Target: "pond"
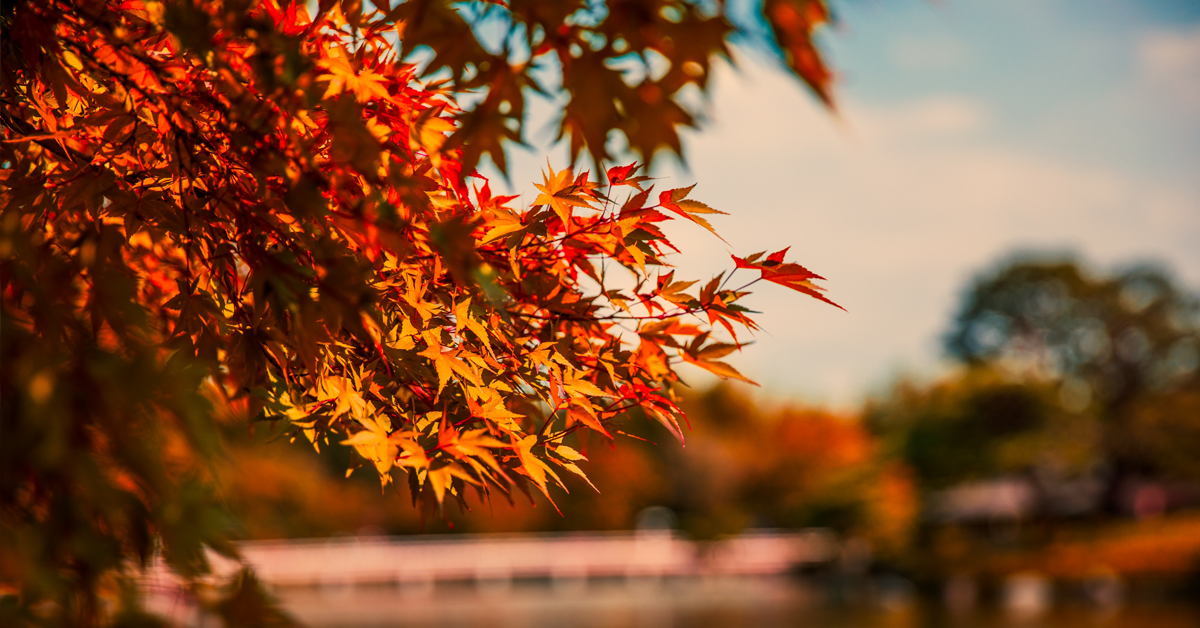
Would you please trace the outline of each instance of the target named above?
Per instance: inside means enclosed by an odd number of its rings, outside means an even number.
[[[521,582],[488,582],[399,587],[333,587],[283,590],[276,593],[287,610],[313,628],[431,627],[537,628],[567,626],[574,628],[915,628],[919,627],[946,628],[1195,628],[1200,625],[1200,606],[1176,602],[1113,605],[1103,609],[1077,602],[1051,604],[1048,608],[1007,610],[986,603],[952,613],[940,604],[918,600],[907,587],[846,588],[836,597],[828,586],[786,577],[754,578],[725,578],[576,580]]]

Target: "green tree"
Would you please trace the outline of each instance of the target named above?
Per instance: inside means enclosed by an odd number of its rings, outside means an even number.
[[[1148,393],[1187,389],[1200,385],[1197,356],[1200,333],[1200,307],[1195,296],[1180,288],[1163,269],[1152,266],[1137,266],[1111,276],[1093,276],[1072,260],[1058,262],[1018,261],[978,279],[970,289],[945,340],[949,355],[966,364],[999,363],[1021,372],[1059,380],[1072,387],[1067,396],[1092,397],[1109,412],[1118,412]]]
[[[1140,265],[1108,276],[1091,273],[1075,260],[1020,260],[1006,262],[971,283],[946,338],[947,351],[963,368],[930,386],[902,383],[867,412],[874,429],[888,436],[897,455],[912,465],[924,486],[935,488],[998,476],[1029,473],[1060,479],[1104,470],[1106,507],[1117,508],[1122,484],[1132,477],[1196,481],[1200,468],[1191,452],[1200,446],[1200,370],[1197,363],[1200,331],[1196,298],[1178,285],[1159,267]]]
[[[1200,413],[1189,411],[1200,388],[1200,301],[1158,266],[1140,265],[1108,276],[1093,274],[1074,261],[1031,261],[1010,262],[973,283],[946,339],[949,355],[968,365],[993,364],[1016,376],[1052,383],[1058,388],[1058,405],[1071,412],[1092,414],[1099,423],[1105,461],[1115,466],[1118,475],[1133,473],[1196,476],[1196,465],[1181,463],[1181,452],[1195,446],[1200,435]]]

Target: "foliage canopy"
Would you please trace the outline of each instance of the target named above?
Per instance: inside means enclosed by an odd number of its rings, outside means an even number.
[[[683,439],[671,386],[677,363],[688,362],[727,378],[745,379],[721,358],[740,348],[737,332],[757,328],[741,303],[749,285],[765,279],[825,301],[812,272],[776,253],[733,258],[751,276],[738,283],[726,272],[699,286],[666,272],[664,222],[681,218],[713,231],[705,216],[722,213],[690,197],[692,187],[656,191],[637,163],[607,168],[614,133],[647,162],[661,149],[680,153],[678,131],[695,120],[680,103],[687,89],[705,89],[713,58],[725,55],[735,29],[723,4],[648,1],[475,3],[326,1],[311,18],[302,4],[265,2],[46,2],[7,3],[3,17],[3,217],[0,228],[3,285],[3,477],[5,581],[20,588],[23,613],[50,598],[72,623],[94,622],[102,579],[130,556],[144,563],[159,549],[173,568],[188,576],[204,572],[204,546],[232,553],[204,463],[219,453],[221,436],[214,419],[282,422],[313,445],[351,445],[387,486],[401,469],[416,503],[429,510],[474,491],[549,490],[564,472],[583,476],[574,434],[583,430],[611,437],[627,418],[648,417]],[[503,170],[505,146],[522,140],[526,96],[539,91],[565,95],[560,131],[575,158],[588,154],[598,176],[571,167],[546,172],[532,207],[517,208],[474,171],[483,154]],[[761,7],[786,61],[827,102],[829,77],[810,38],[827,13],[818,0],[770,0]]]
[[[1163,391],[1196,386],[1200,381],[1196,366],[1200,337],[1200,303],[1161,269],[1144,264],[1109,276],[1094,277],[1073,261],[1015,261],[974,282],[945,341],[951,356],[968,363],[1003,361],[1015,367],[1076,381],[1101,403],[1115,410],[1149,391]]]

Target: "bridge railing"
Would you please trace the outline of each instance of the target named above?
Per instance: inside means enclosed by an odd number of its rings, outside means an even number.
[[[712,575],[770,575],[834,559],[838,548],[832,534],[822,530],[799,531],[755,531],[718,541],[696,542],[667,531],[599,533],[429,536],[421,537],[354,537],[312,540],[242,542],[239,547],[245,565],[253,568],[260,579],[272,587],[425,583],[445,581],[596,578],[601,577],[678,577]],[[215,580],[241,569],[243,564],[211,554]],[[162,564],[157,562],[145,576],[157,588],[170,586],[172,577]]]

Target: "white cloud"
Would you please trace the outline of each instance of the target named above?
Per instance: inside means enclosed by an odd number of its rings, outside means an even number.
[[[826,111],[791,76],[754,62],[753,58],[740,59],[737,72],[723,65],[716,74],[711,123],[688,139],[709,145],[720,144],[728,151],[759,163],[800,150],[844,152],[901,140],[941,140],[967,135],[986,129],[990,115],[983,103],[957,94],[940,94],[886,108],[863,107],[853,102],[839,102],[837,112]]]
[[[1150,86],[1179,105],[1195,113],[1200,113],[1200,27],[1186,32],[1170,31],[1153,32],[1142,37],[1137,50],[1140,69]]]
[[[675,175],[665,185],[700,183],[693,195],[733,215],[713,222],[737,254],[794,245],[790,257],[828,277],[829,295],[850,310],[845,313],[771,285],[757,290],[750,303],[768,332],[756,346],[730,359],[740,370],[778,392],[799,394],[837,404],[852,403],[864,389],[887,378],[901,365],[926,371],[937,366],[938,342],[970,277],[1016,249],[1071,250],[1104,265],[1152,257],[1172,263],[1190,282],[1200,281],[1200,253],[1185,241],[1200,232],[1200,201],[1194,189],[1179,189],[1127,172],[1012,147],[988,135],[988,110],[971,100],[951,94],[891,105],[844,102],[840,119],[832,117],[786,80],[754,67],[741,68],[749,76],[720,76],[714,111],[716,126],[690,141],[692,175]],[[729,266],[725,245],[691,225],[671,225],[669,234],[685,253],[677,261],[680,277],[702,278]]]
[[[890,56],[893,62],[898,68],[910,70],[937,70],[941,71],[964,68],[972,62],[970,51],[967,46],[961,42],[953,39],[940,38],[922,39],[907,37],[899,37],[890,46]]]
[[[660,187],[698,184],[693,196],[731,214],[712,219],[728,246],[698,227],[680,222],[666,226],[669,237],[685,253],[675,260],[680,278],[701,279],[731,267],[728,255],[794,246],[789,257],[828,277],[829,295],[848,309],[845,313],[777,286],[758,287],[747,305],[763,312],[758,344],[729,358],[732,364],[777,394],[796,395],[840,405],[855,403],[866,388],[882,384],[901,367],[927,372],[938,366],[939,340],[970,277],[1017,248],[1072,250],[1102,265],[1153,257],[1170,263],[1193,285],[1200,283],[1200,252],[1192,242],[1200,231],[1200,196],[1194,187],[1182,189],[1127,172],[1051,156],[997,140],[989,110],[978,102],[953,93],[888,105],[844,101],[838,115],[824,110],[789,77],[745,59],[738,74],[722,68],[715,79],[713,125],[687,139],[691,173],[661,173]],[[514,174],[515,184],[525,192],[545,158],[530,156]],[[702,386],[708,376],[694,373],[688,379]]]
[[[919,101],[885,109],[850,108],[847,116],[855,127],[863,130],[869,139],[881,141],[894,141],[902,139],[927,139],[962,135],[981,130],[986,124],[988,116],[986,109],[981,103],[960,96],[950,95],[941,95],[923,98]]]

